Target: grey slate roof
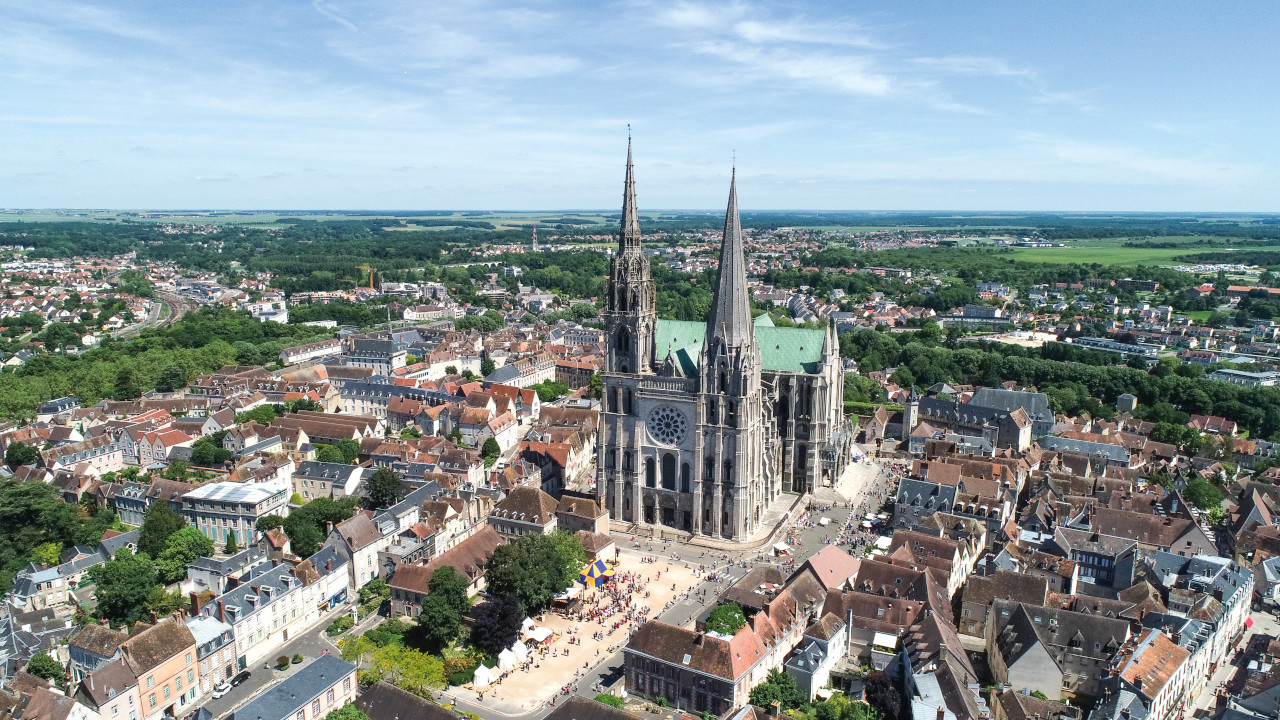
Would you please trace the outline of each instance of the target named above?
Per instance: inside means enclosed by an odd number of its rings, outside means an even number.
[[[323,654],[274,687],[251,701],[232,714],[229,720],[287,720],[295,715],[299,709],[307,705],[335,683],[355,670],[355,666],[342,660],[334,654]]]
[[[1106,443],[1101,443],[1054,436],[1047,436],[1040,439],[1041,448],[1061,452],[1071,452],[1091,456],[1101,456],[1112,462],[1128,463],[1130,456],[1129,450],[1123,446]]]

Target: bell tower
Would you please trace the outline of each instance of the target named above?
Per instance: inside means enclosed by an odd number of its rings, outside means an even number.
[[[651,278],[649,259],[644,256],[636,206],[635,182],[630,137],[629,137],[623,202],[618,251],[611,264],[610,280],[604,318],[607,345],[606,358],[606,372],[625,374],[650,374],[656,323],[656,292]]]

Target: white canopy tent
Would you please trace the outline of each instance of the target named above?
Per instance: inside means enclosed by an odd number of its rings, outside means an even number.
[[[495,677],[493,671],[482,663],[476,668],[472,683],[474,687],[479,688],[487,687]]]
[[[516,641],[510,649],[519,664],[523,662],[528,658],[528,652],[526,647],[522,641]]]
[[[509,648],[501,652],[498,656],[498,669],[505,671],[513,669],[517,664],[515,655]]]
[[[540,626],[535,628],[529,633],[528,638],[538,643],[543,643],[554,633],[548,627]]]

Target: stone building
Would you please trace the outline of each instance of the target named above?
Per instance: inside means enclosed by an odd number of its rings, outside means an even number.
[[[729,539],[748,539],[758,530],[771,504],[783,493],[808,493],[835,480],[848,460],[851,434],[842,410],[843,368],[832,329],[774,328],[766,315],[752,321],[735,182],[731,183],[714,298],[707,322],[658,320],[649,258],[643,252],[637,211],[633,165],[629,146],[618,254],[613,259],[604,315],[606,347],[597,485],[612,518],[638,525],[661,526]]]

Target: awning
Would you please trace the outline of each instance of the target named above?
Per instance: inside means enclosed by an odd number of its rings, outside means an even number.
[[[789,546],[784,543],[776,543],[773,545],[773,549],[778,555],[786,554],[790,553],[791,549]]]
[[[896,636],[880,632],[875,632],[873,638],[873,645],[894,649],[896,649],[898,643],[898,639]]]
[[[529,638],[538,643],[543,643],[553,634],[551,630],[543,626],[539,626],[529,633]]]
[[[870,521],[865,521],[865,520],[861,523],[863,528],[872,528],[874,524]]]
[[[1254,623],[1253,622],[1250,616],[1245,620],[1244,625],[1246,629],[1251,629]]]

